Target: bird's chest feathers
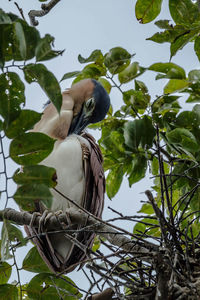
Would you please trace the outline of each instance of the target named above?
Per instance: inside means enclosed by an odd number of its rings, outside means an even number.
[[[64,141],[57,141],[52,152],[41,164],[43,164],[50,167],[54,167],[56,169],[57,177],[57,184],[56,188],[62,193],[80,205],[82,204],[84,194],[85,180],[83,165],[83,158],[81,144],[81,137],[74,135],[67,137]],[[54,197],[51,209],[54,211],[61,210],[65,210],[73,205],[63,197],[53,190],[52,189],[52,193]],[[82,137],[84,143],[89,147],[89,143],[84,139]]]

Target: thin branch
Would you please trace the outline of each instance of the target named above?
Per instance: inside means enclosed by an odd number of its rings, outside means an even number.
[[[42,17],[50,12],[50,11],[57,3],[61,1],[62,0],[51,0],[50,2],[46,4],[42,4],[41,6],[41,10],[32,10],[28,13],[30,20],[31,25],[36,26],[40,23],[34,18],[38,17]]]

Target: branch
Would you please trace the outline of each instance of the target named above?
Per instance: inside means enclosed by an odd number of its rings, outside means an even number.
[[[60,223],[68,224],[69,217],[73,224],[77,224],[85,226],[90,226],[89,230],[101,232],[100,233],[101,236],[106,238],[111,244],[116,246],[120,248],[129,253],[133,253],[135,257],[139,256],[141,258],[145,261],[150,261],[150,257],[152,258],[157,254],[151,250],[157,251],[158,247],[155,245],[153,243],[151,249],[148,242],[148,248],[141,246],[141,243],[136,240],[131,240],[124,235],[124,233],[118,231],[112,228],[109,224],[105,224],[105,222],[84,212],[79,209],[69,208],[71,209],[66,210],[66,213],[61,214],[58,216],[53,215],[48,219],[46,223],[46,227],[48,231],[54,230],[60,230]],[[0,211],[0,221],[4,221],[2,220],[5,219],[16,222],[19,225],[29,225],[32,220],[32,214],[25,212],[20,212],[10,208],[5,209]],[[33,222],[32,226],[38,228],[41,216],[36,216]]]
[[[49,13],[49,11],[61,0],[52,0],[47,4],[42,4],[41,6],[41,10],[30,10],[30,12],[28,13],[30,20],[31,25],[36,26],[40,23],[34,18],[37,17],[41,17]]]

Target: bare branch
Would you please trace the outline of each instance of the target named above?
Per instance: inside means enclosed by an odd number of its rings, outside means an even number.
[[[39,17],[41,17],[49,13],[52,8],[59,2],[61,1],[59,0],[52,0],[47,4],[42,4],[41,6],[41,10],[31,10],[28,14],[30,19],[31,25],[36,26],[40,23],[34,18]]]
[[[114,229],[108,224],[106,224],[101,220],[80,210],[75,210],[74,208],[70,208],[64,213],[57,216],[52,215],[47,221],[46,226],[48,231],[59,229],[61,223],[68,225],[68,218],[70,218],[73,224],[85,225],[94,226],[90,230],[101,232],[100,235],[108,240],[111,244],[116,246],[120,248],[129,253],[134,253],[136,258],[136,252],[138,252],[140,257],[145,261],[150,261],[149,257],[154,257],[155,252],[149,250],[155,250],[158,249],[158,246],[152,244],[152,248],[150,249],[150,244],[145,245],[145,242],[141,247],[141,243],[136,240],[131,240],[125,236],[123,232],[118,231]],[[7,208],[7,209],[0,211],[0,222],[4,219],[10,220],[15,222],[19,225],[29,225],[32,219],[32,214],[25,212],[19,212],[11,208]],[[39,228],[40,216],[36,216],[34,221],[32,225]],[[144,247],[148,245],[148,248]]]

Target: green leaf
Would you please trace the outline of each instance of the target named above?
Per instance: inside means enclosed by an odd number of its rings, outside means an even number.
[[[146,24],[144,23],[148,23],[155,19],[159,14],[161,10],[161,8],[162,0],[137,0],[135,8],[135,12],[137,20],[141,23]]]
[[[186,88],[189,84],[188,80],[171,79],[164,88],[164,93],[166,94],[170,94],[175,92],[180,91]]]
[[[60,82],[67,79],[75,77],[81,73],[81,71],[73,71],[75,72],[71,72],[65,73],[60,81]]]
[[[1,231],[1,261],[4,261],[9,259],[13,256],[10,253],[9,249],[10,245],[8,230],[6,224],[7,226],[6,220],[4,220],[4,223],[2,228]]]
[[[43,184],[38,184],[32,183],[34,184],[26,184],[19,187],[13,197],[16,202],[21,208],[22,209],[28,211],[35,211],[35,204],[39,202],[40,201],[44,204],[46,208],[51,208],[52,200],[52,195],[47,186]]]
[[[9,16],[1,9],[0,10],[0,24],[11,24],[12,22]]]
[[[144,92],[141,90],[132,90],[134,89],[123,92],[123,99],[126,105],[132,107],[134,111],[142,110],[146,109],[150,100],[150,97],[148,93]]]
[[[10,221],[6,220],[4,220],[2,231],[2,239],[1,250],[2,260],[8,259],[11,256],[9,252],[10,242],[11,244],[11,241],[13,246],[17,245],[17,247],[20,247],[26,245],[27,241],[25,240],[21,231],[17,226],[10,223]]]
[[[200,20],[200,16],[197,3],[192,3],[192,1],[190,0],[169,0],[169,5],[170,13],[175,23],[180,24],[186,24],[184,23],[192,24],[192,23]]]
[[[107,194],[110,199],[114,197],[118,191],[121,185],[123,178],[123,169],[121,165],[119,164],[111,169],[106,179],[106,190]]]
[[[55,38],[48,34],[46,34],[44,38],[40,39],[35,50],[36,61],[42,61],[49,60],[53,58],[63,54],[64,50],[62,51],[58,51],[52,50],[52,46]]]
[[[137,212],[140,213],[144,213],[150,215],[154,214],[154,211],[151,204],[145,203],[141,206],[143,207]]]
[[[1,262],[0,260],[0,289],[2,284],[6,284],[8,281],[11,275],[12,271],[12,266],[6,262]]]
[[[10,147],[10,155],[13,160],[17,163],[23,165],[31,165],[36,164],[40,162],[50,154],[53,149],[54,144],[56,140],[54,140],[48,136],[42,133],[36,132],[30,132],[28,133],[24,133],[17,137],[11,142]]]
[[[20,113],[20,114],[17,119],[10,123],[10,125],[6,128],[5,133],[8,138],[13,138],[19,135],[32,128],[40,119],[42,114],[31,110],[22,110]]]
[[[198,81],[200,81],[200,70],[191,70],[188,75],[188,80],[194,83]]]
[[[21,24],[22,23],[16,22],[14,24],[14,37],[16,41],[16,45],[19,50],[20,54],[22,59],[25,60],[26,58],[26,51],[27,53],[26,47],[27,47],[24,33],[23,28]]]
[[[172,25],[169,24],[170,21],[168,20],[159,20],[155,22],[155,25],[161,29],[167,29],[171,30],[173,28]]]
[[[146,69],[142,67],[140,67],[138,62],[134,62],[131,64],[124,70],[118,74],[118,78],[121,84],[122,83],[126,83],[139,76],[144,73]]]
[[[29,64],[24,67],[24,70],[25,78],[28,83],[34,82],[38,82],[38,83],[55,106],[59,113],[62,103],[62,99],[61,90],[58,82],[54,75],[49,71],[47,69],[43,64]]]
[[[174,38],[174,32],[171,30],[166,30],[163,32],[158,32],[156,33],[152,36],[146,39],[146,40],[150,40],[156,42],[156,43],[173,42]]]
[[[18,290],[16,286],[11,284],[4,284],[0,285],[0,299],[3,300],[18,300]]]
[[[49,269],[39,254],[37,249],[38,248],[34,247],[32,248],[31,248],[25,257],[22,264],[22,268],[27,271],[37,273],[45,272],[49,272]]]
[[[88,58],[83,58],[79,53],[78,57],[78,61],[81,63],[96,62],[100,61],[98,60],[103,60],[103,56],[101,50],[94,50],[90,55]]]
[[[194,45],[194,49],[197,56],[200,62],[200,36],[197,36],[195,39]]]
[[[196,30],[188,30],[183,34],[181,36],[181,34],[175,39],[174,40],[171,44],[170,50],[171,54],[170,59],[176,54],[178,50],[180,50],[187,44],[195,38],[199,33],[199,29],[194,29]]]
[[[188,151],[192,153],[193,153],[199,150],[200,146],[197,141],[194,135],[188,130],[184,128],[177,128],[167,133],[167,137],[170,143],[175,144],[173,145],[179,146]]]
[[[147,166],[147,160],[144,155],[140,155],[135,156],[133,160],[132,161],[132,167],[128,177],[129,185],[130,188],[132,185],[140,180],[145,177]]]
[[[84,78],[93,78],[98,80],[100,76],[104,76],[106,75],[106,71],[105,67],[100,66],[94,63],[93,63],[91,64],[90,64],[84,67],[84,68],[81,73],[81,74],[83,77]]]
[[[124,70],[130,63],[131,54],[127,52],[128,51],[123,48],[119,47],[117,47],[110,49],[110,50],[105,56],[104,63],[105,65],[109,70],[112,74],[116,74]]]
[[[13,176],[13,180],[18,184],[29,184],[33,183],[40,184],[44,184],[49,187],[55,187],[56,185],[56,172],[54,168],[49,167],[42,165],[35,165],[31,166],[25,166],[24,165],[23,170],[17,169],[14,175]]]
[[[34,300],[47,300],[51,299],[58,300],[62,298],[62,299],[77,300],[81,298],[82,296],[79,292],[74,282],[69,278],[65,276],[63,276],[57,277],[56,275],[49,273],[41,273],[32,278],[27,288],[28,297]]]
[[[126,122],[124,126],[124,132],[125,144],[132,150],[136,152],[140,144],[144,149],[147,149],[151,147],[156,133],[154,127],[153,127],[151,118],[147,116],[144,116],[144,118],[139,120],[129,121]]]
[[[25,87],[18,74],[10,72],[3,74],[0,75],[0,100],[1,98],[0,105],[0,113],[5,120],[6,126],[10,124],[11,122],[17,118],[21,109],[20,108],[20,104],[25,103],[25,97],[24,93]]]
[[[155,113],[159,113],[163,115],[167,112],[172,110],[176,112],[178,112],[180,108],[180,107],[177,100],[180,97],[178,96],[170,96],[166,95],[162,97],[160,97],[153,102],[152,107],[152,112]]]
[[[164,78],[177,79],[185,79],[186,77],[184,69],[177,65],[173,63],[156,63],[152,65],[147,69],[154,71],[163,73],[166,75],[160,75],[162,74],[157,75],[156,79]]]
[[[101,78],[98,79],[98,80],[105,89],[107,92],[109,94],[111,90],[112,86],[109,81],[101,77]]]
[[[133,234],[140,234],[144,233],[150,236],[156,237],[160,237],[160,227],[157,220],[155,219],[145,218],[141,220],[141,224],[139,221],[134,227]]]
[[[175,120],[175,122],[174,122],[176,127],[180,127],[188,129],[192,129],[194,127],[198,127],[200,123],[200,119],[199,119],[197,114],[193,111],[184,111],[180,113]]]

